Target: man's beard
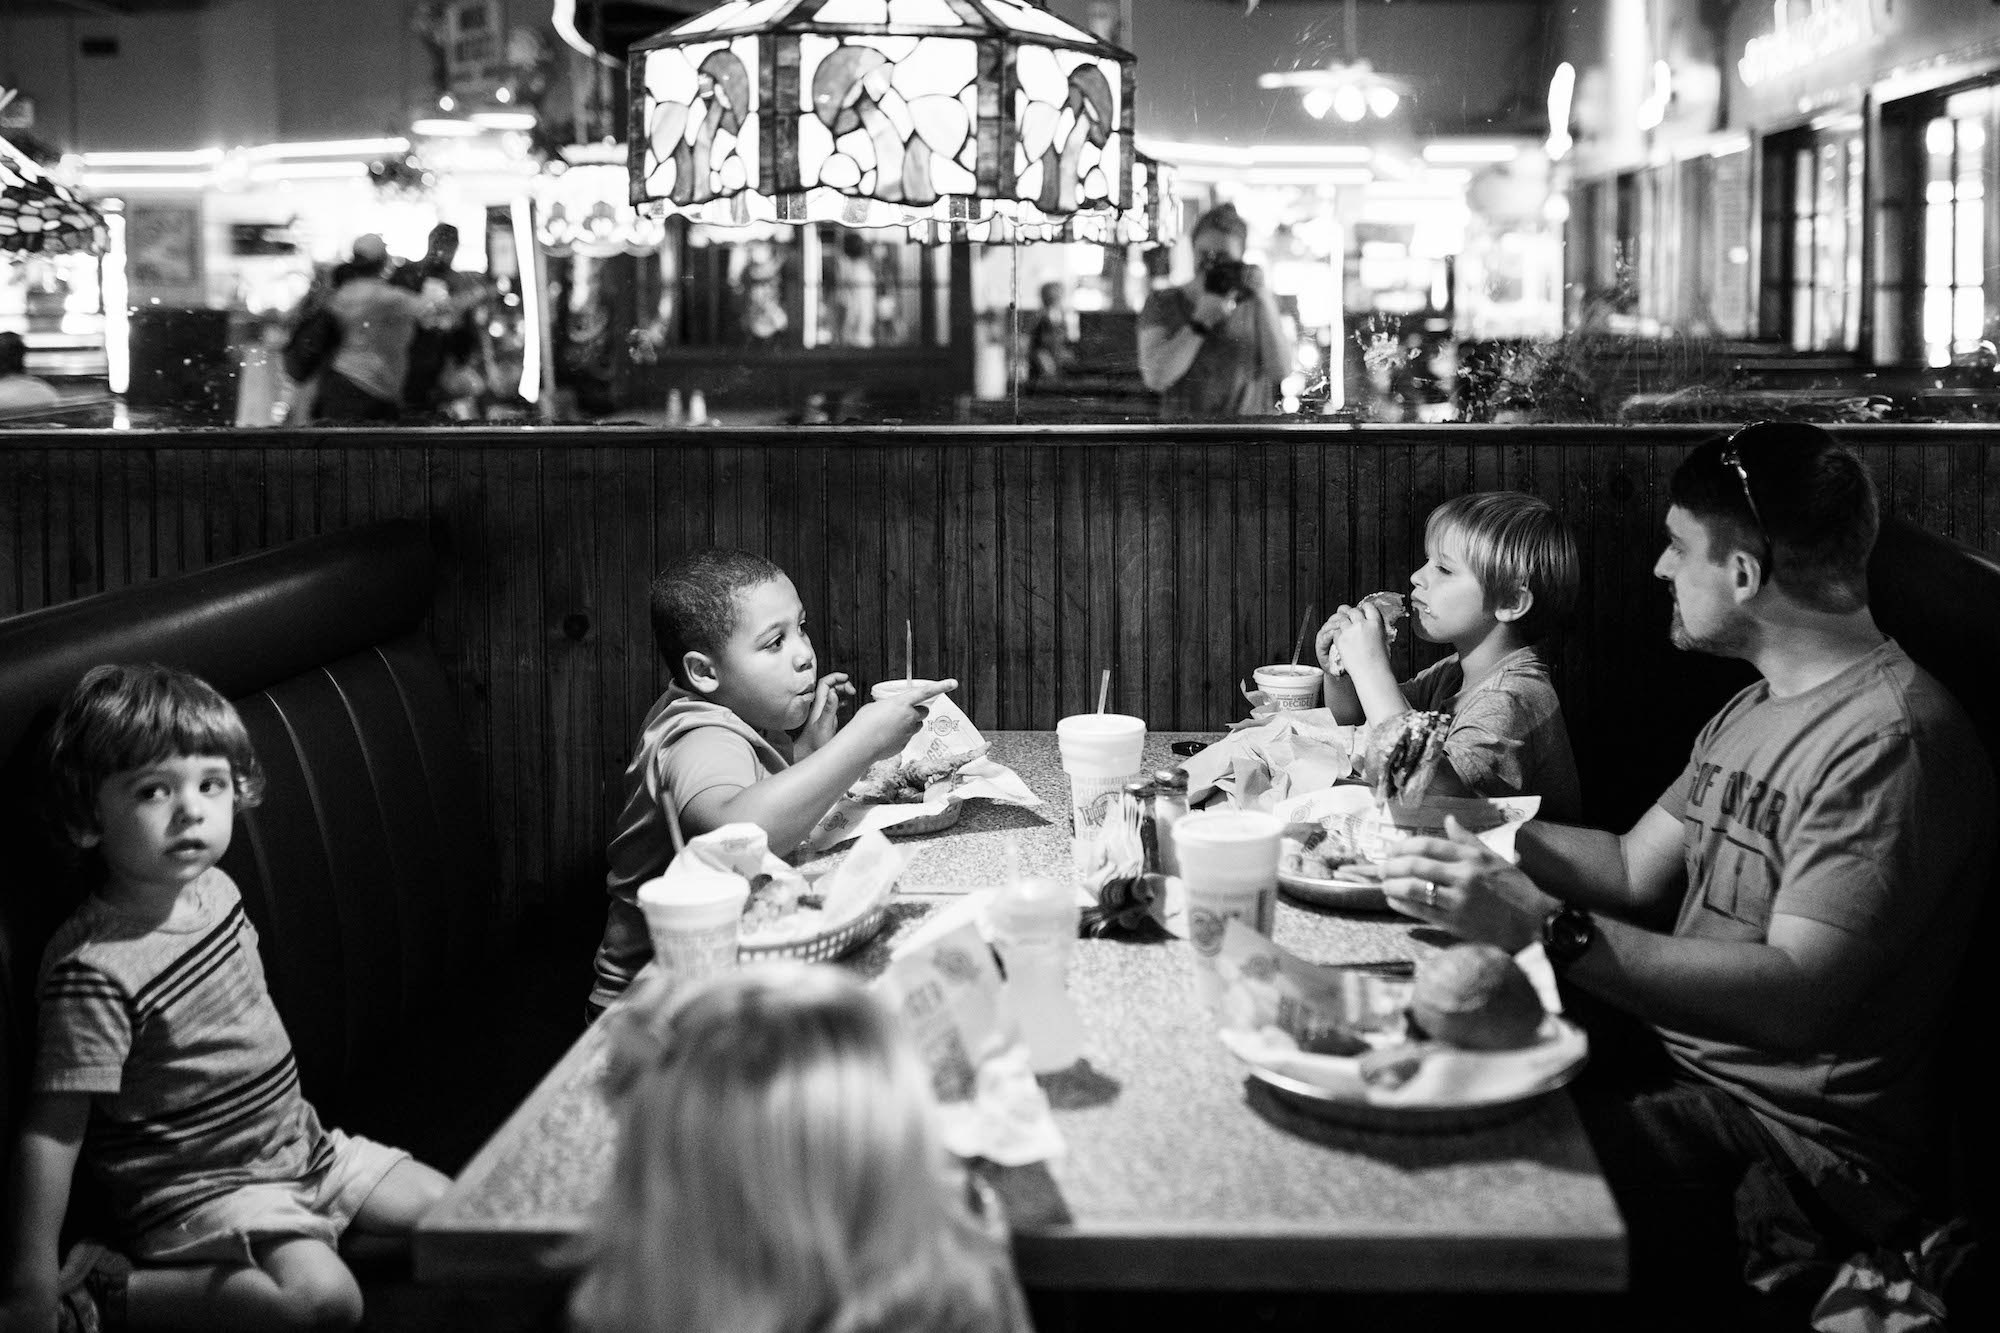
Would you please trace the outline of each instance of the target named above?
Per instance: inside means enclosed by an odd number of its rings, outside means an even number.
[[[1670,641],[1675,648],[1723,657],[1745,657],[1751,638],[1743,623],[1736,619],[1728,621],[1706,636],[1697,637],[1688,630],[1676,599],[1673,605],[1670,627]]]

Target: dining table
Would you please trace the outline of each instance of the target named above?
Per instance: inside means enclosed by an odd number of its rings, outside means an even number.
[[[1041,1082],[1065,1146],[1056,1159],[1017,1168],[976,1163],[1005,1205],[1019,1277],[1028,1289],[1584,1293],[1622,1290],[1626,1276],[1625,1229],[1568,1092],[1558,1089],[1526,1101],[1496,1122],[1449,1128],[1332,1123],[1275,1094],[1225,1048],[1193,987],[1191,946],[1163,935],[1147,939],[1084,938],[1077,943],[1067,982],[1084,1027],[1082,1059]],[[419,1281],[446,1283],[562,1282],[576,1263],[616,1154],[617,1122],[601,1091],[607,1024],[589,1027],[469,1163],[415,1233],[414,1266]],[[880,935],[841,964],[873,977],[927,917],[1000,880],[1010,854],[1025,873],[1073,876],[1068,791],[1053,732],[989,732],[990,757],[1013,768],[1042,802],[1038,807],[968,801],[956,825],[918,838]],[[1273,930],[1277,944],[1314,963],[1417,961],[1452,941],[1434,928],[1391,912],[1335,911],[1281,897]],[[1147,770],[1176,764],[1172,743],[1216,737],[1157,732],[1146,739]]]

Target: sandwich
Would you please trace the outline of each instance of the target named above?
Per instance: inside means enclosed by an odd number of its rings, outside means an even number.
[[[1404,595],[1390,591],[1380,591],[1363,597],[1358,606],[1373,606],[1383,618],[1386,644],[1393,644],[1397,634],[1397,622],[1403,618],[1406,612]],[[1330,645],[1327,654],[1327,668],[1330,674],[1337,676],[1345,674],[1337,646]]]
[[[872,804],[919,804],[925,801],[927,787],[955,776],[965,765],[984,756],[989,748],[985,743],[962,752],[910,761],[897,757],[879,761],[859,780],[850,787],[847,794],[851,799]]]
[[[1536,1043],[1544,1017],[1544,1006],[1532,983],[1511,956],[1493,945],[1464,942],[1422,960],[1415,970],[1410,1012],[1412,1023],[1433,1039],[1467,1050],[1498,1051],[1521,1049]]]
[[[1378,804],[1414,804],[1419,802],[1433,775],[1452,722],[1447,713],[1408,711],[1377,725],[1369,726],[1359,769],[1371,784]]]

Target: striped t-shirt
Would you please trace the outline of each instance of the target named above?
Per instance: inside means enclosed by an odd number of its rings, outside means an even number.
[[[334,1153],[315,1113],[301,1094],[289,1038],[268,992],[255,935],[233,881],[216,868],[187,888],[181,906],[164,926],[135,920],[93,896],[57,930],[44,956],[40,980],[39,1042],[34,1090],[93,1095],[83,1155],[133,1239],[172,1223],[203,1203],[246,1185],[298,1181],[327,1168]]]

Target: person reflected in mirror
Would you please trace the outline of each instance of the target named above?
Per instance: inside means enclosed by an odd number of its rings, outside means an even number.
[[[21,335],[12,331],[0,332],[0,415],[11,411],[54,406],[61,396],[46,381],[26,373],[26,344]]]
[[[344,280],[337,274],[336,288],[326,302],[340,328],[340,342],[331,362],[320,374],[320,384],[313,411],[314,419],[330,424],[394,423],[400,418],[411,344],[419,321],[431,307],[423,297],[387,281],[392,260],[381,236],[367,233],[356,240]]]
[[[1029,1333],[1031,1327],[992,1191],[947,1152],[941,1140],[930,1071],[897,1018],[860,980],[837,966],[784,962],[752,965],[674,994],[652,973],[605,1019],[609,1049],[604,1087],[618,1124],[616,1164],[584,1249],[585,1268],[570,1303],[580,1333],[679,1333],[696,1330],[755,1330],[759,1333]]]
[[[865,348],[874,346],[876,341],[878,279],[873,252],[867,238],[857,231],[842,229],[834,261],[836,326],[834,342],[836,346]]]
[[[476,400],[486,385],[478,368],[483,364],[480,329],[470,300],[483,285],[477,277],[454,269],[461,238],[457,227],[441,222],[430,230],[424,257],[397,268],[389,281],[419,296],[427,304],[412,333],[403,388],[404,410],[418,418],[440,414],[456,418],[472,415],[466,400]]]
[[[1051,281],[1042,284],[1039,291],[1040,309],[1029,331],[1027,340],[1026,387],[1032,392],[1056,389],[1073,368],[1073,353],[1063,283]]]
[[[1812,424],[1761,423],[1696,447],[1674,472],[1656,576],[1671,585],[1674,646],[1751,663],[1760,675],[1703,728],[1680,776],[1624,835],[1531,821],[1519,831],[1517,868],[1463,833],[1405,841],[1385,863],[1385,892],[1396,907],[1461,936],[1516,951],[1539,940],[1592,1037],[1592,1061],[1576,1086],[1580,1110],[1629,1231],[1632,1291],[1706,1323],[1727,1302],[1785,1310],[1817,1299],[1851,1255],[1913,1250],[1938,1218],[1926,1217],[1933,1077],[1947,1007],[1987,881],[1993,850],[1994,773],[1962,706],[1877,627],[1867,600],[1869,555],[1878,531],[1878,496],[1864,462]]]
[[[1196,270],[1189,282],[1152,292],[1141,312],[1138,329],[1140,373],[1147,388],[1162,395],[1162,416],[1167,419],[1219,419],[1276,414],[1279,409],[1279,387],[1291,356],[1276,303],[1261,268],[1244,262],[1248,225],[1232,204],[1223,203],[1200,216],[1191,235]]]

